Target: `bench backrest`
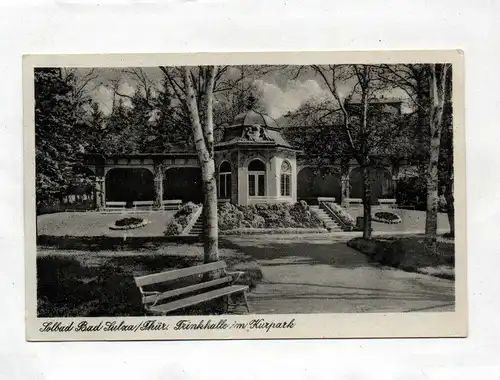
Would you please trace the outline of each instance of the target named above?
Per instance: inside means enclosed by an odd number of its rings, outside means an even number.
[[[396,203],[396,199],[378,199],[378,202],[381,203]]]
[[[142,205],[148,206],[153,205],[154,202],[152,201],[133,201],[133,205],[141,206]]]
[[[362,203],[362,199],[360,198],[346,198],[345,201],[351,203]]]
[[[122,202],[112,201],[110,202],[106,202],[106,205],[109,206],[126,206],[126,202]]]
[[[134,278],[136,284],[142,292],[142,287],[173,281],[196,275],[201,275],[226,268],[226,263],[223,261],[218,261],[216,262],[185,268],[168,271],[155,274],[147,275]],[[169,298],[178,296],[211,287],[231,282],[233,278],[230,276],[226,276],[216,279],[202,282],[192,285],[181,287],[177,289],[169,290],[164,292],[159,295],[149,295],[143,296],[143,303],[146,304]]]
[[[173,204],[177,205],[178,204],[182,204],[182,200],[164,200],[160,203],[163,205],[168,205]]]
[[[335,202],[335,197],[319,197],[317,198],[318,202]]]

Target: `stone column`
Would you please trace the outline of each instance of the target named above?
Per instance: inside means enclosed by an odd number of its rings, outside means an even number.
[[[346,204],[346,198],[350,198],[350,172],[349,163],[343,162],[341,164],[341,200],[338,200],[339,204],[343,205],[344,207]]]
[[[102,210],[105,208],[106,204],[106,200],[105,181],[105,177],[103,176],[96,176],[95,180],[96,182],[96,206],[98,210]]]
[[[391,189],[393,198],[396,198],[398,184],[400,169],[399,163],[398,165],[393,165],[390,178],[391,178],[391,183],[392,187]]]
[[[154,166],[154,185],[155,189],[154,194],[155,194],[154,205],[155,208],[160,208],[163,200],[163,178],[164,180],[163,166],[162,162],[157,162]]]

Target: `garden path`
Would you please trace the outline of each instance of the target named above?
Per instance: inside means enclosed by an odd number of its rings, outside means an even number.
[[[282,236],[234,237],[226,239],[245,254],[254,257],[263,272],[263,280],[248,296],[254,313],[321,313],[364,312],[454,311],[454,285],[453,281],[376,265],[369,262],[366,256],[346,246],[345,239],[337,239],[331,235],[319,235],[300,239]]]

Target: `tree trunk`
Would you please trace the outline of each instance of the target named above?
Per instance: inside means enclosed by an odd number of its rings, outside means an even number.
[[[204,195],[204,263],[218,261],[218,231],[217,208],[217,198],[215,174],[212,107],[213,95],[214,78],[216,74],[216,67],[207,67],[203,73],[205,77],[204,91],[205,119],[204,125],[202,125],[194,86],[190,68],[184,67],[184,81],[186,89],[186,104],[189,114],[196,148],[202,172],[202,176]]]
[[[204,203],[204,232],[203,236],[204,240],[204,262],[207,263],[219,260],[218,259],[218,229],[217,206],[217,189],[215,175],[215,162],[212,160],[205,164],[203,170]]]
[[[446,185],[445,193],[445,197],[447,205],[447,214],[450,227],[450,237],[454,238],[455,236],[455,214],[454,205],[453,182],[453,177],[451,177],[451,184]]]
[[[362,121],[359,135],[361,140],[360,148],[361,154],[362,187],[363,192],[362,196],[363,206],[363,239],[371,239],[371,194],[370,171],[368,165],[370,160],[369,155],[367,137],[368,127],[368,97],[369,93],[367,67],[363,66],[362,71],[356,70],[358,77],[358,79],[362,89],[361,99],[362,107]]]
[[[427,205],[426,216],[425,239],[424,246],[426,254],[437,254],[437,231],[438,195],[438,186],[439,182],[438,171],[439,156],[441,136],[441,128],[444,102],[445,92],[446,75],[448,67],[446,64],[441,66],[440,79],[438,80],[435,63],[431,67],[431,105],[431,110],[429,123],[430,143],[426,177],[427,181]]]
[[[363,195],[362,193],[363,211],[363,239],[371,239],[371,190],[370,175],[369,168],[364,165],[361,166],[362,178],[362,187]]]
[[[426,214],[425,237],[425,250],[429,253],[436,254],[437,250],[437,224],[438,202],[439,198],[438,189],[438,169],[439,147],[440,143],[439,130],[435,130],[430,142],[429,159],[427,169],[427,203]],[[433,128],[431,125],[431,131]]]

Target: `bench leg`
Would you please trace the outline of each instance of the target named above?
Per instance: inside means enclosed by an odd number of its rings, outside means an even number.
[[[246,309],[247,307],[247,312],[250,313],[250,311],[248,302],[247,295],[246,291],[243,292],[243,293],[245,301]]]

